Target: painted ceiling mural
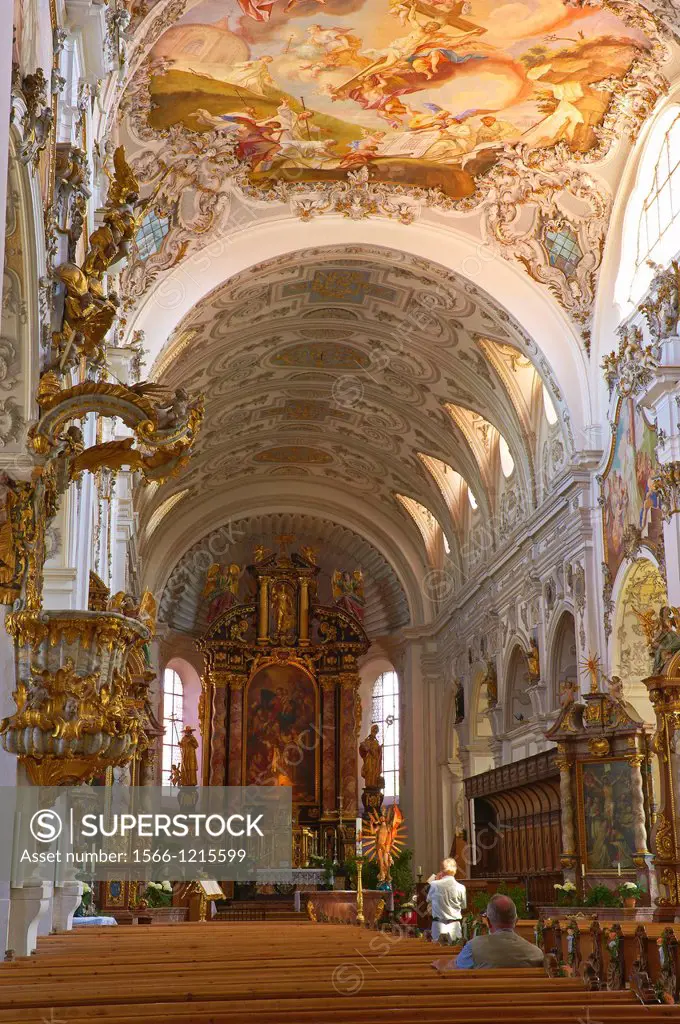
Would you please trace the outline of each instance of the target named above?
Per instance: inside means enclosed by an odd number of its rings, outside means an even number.
[[[668,84],[662,70],[677,50],[667,29],[636,0],[350,0],[172,0],[157,4],[138,25],[134,70],[120,87],[117,133],[126,146],[143,191],[166,218],[166,236],[150,255],[134,254],[120,277],[120,295],[126,313],[131,313],[161,274],[204,247],[210,237],[225,237],[273,214],[267,206],[287,204],[292,215],[305,220],[330,212],[354,219],[383,216],[409,224],[420,218],[476,211],[478,222],[455,226],[482,238],[489,251],[517,264],[552,295],[571,316],[588,350],[596,283],[616,184],[603,159],[618,140],[633,141]]]
[[[598,132],[617,86],[652,45],[643,33],[610,11],[589,3],[564,4],[561,0],[520,0],[516,2],[440,0],[203,0],[163,34],[152,49],[149,125],[158,130],[180,125],[196,133],[217,130],[234,145],[236,156],[257,182],[283,178],[293,181],[343,179],[348,169],[370,165],[375,180],[440,188],[455,199],[473,194],[476,178],[496,162],[505,142],[540,148],[564,143],[573,154],[585,154],[598,146]]]

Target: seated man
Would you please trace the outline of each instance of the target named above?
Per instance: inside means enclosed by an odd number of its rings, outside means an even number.
[[[490,934],[477,936],[466,943],[455,961],[450,961],[443,969],[517,968],[538,967],[543,965],[544,954],[538,947],[517,935],[515,929],[517,914],[515,904],[508,896],[497,894],[489,901],[486,912],[490,930]]]
[[[432,940],[436,942],[444,935],[453,943],[462,937],[461,924],[461,914],[466,906],[466,888],[454,879],[458,867],[454,858],[446,858],[442,862],[440,874],[433,875],[428,879],[429,885],[427,896],[432,908]]]

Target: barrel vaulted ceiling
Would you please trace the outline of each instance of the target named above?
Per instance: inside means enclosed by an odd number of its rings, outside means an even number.
[[[416,501],[435,516],[452,546],[460,541],[464,520],[446,473],[468,489],[488,519],[498,512],[498,438],[505,438],[515,464],[515,477],[526,511],[535,505],[535,438],[528,412],[544,377],[555,405],[560,408],[560,396],[544,358],[518,325],[482,290],[429,262],[374,246],[307,249],[254,266],[214,291],[184,319],[155,363],[154,378],[172,387],[182,386],[206,394],[206,417],[191,463],[178,479],[163,485],[140,509],[151,546],[193,502],[205,508],[213,495],[228,494],[232,503],[258,479],[269,487],[273,512],[280,495],[292,495],[306,480],[321,483],[330,514],[335,495],[350,495],[364,514],[382,512],[417,539],[416,527],[398,496]]]

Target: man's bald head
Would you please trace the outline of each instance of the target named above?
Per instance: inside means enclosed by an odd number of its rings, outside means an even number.
[[[516,907],[512,899],[507,895],[497,894],[492,897],[487,906],[486,915],[493,930],[498,929],[507,929],[514,928],[517,920],[517,912]]]

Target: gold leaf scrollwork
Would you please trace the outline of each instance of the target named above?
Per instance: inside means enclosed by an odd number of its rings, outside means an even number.
[[[675,852],[675,841],[674,841],[672,824],[662,812],[658,812],[656,822],[656,830],[654,842],[657,855],[661,858],[665,860],[674,858]]]

